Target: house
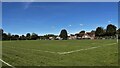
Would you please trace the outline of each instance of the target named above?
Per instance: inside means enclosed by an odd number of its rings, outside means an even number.
[[[52,37],[49,37],[49,40],[54,40],[56,38]]]
[[[90,32],[86,32],[82,37],[82,39],[94,39],[95,38],[95,34]]]
[[[62,38],[58,36],[54,39],[58,40],[62,40]]]
[[[76,33],[75,35],[77,40],[78,39],[95,39],[95,33],[89,32],[85,32],[87,33]]]
[[[77,36],[72,34],[70,34],[69,38],[70,40],[74,40],[77,39]]]

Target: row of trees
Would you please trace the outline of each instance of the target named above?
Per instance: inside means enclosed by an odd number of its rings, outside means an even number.
[[[120,27],[117,31],[117,27],[114,25],[110,24],[105,28],[107,29],[105,29],[101,27],[97,27],[95,32],[95,36],[98,37],[102,37],[107,38],[105,37],[110,38],[116,38],[118,36],[120,39]]]
[[[32,34],[28,33],[27,32],[26,36],[24,35],[18,36],[20,35],[15,34],[17,35],[11,35],[11,33],[5,34],[7,33],[2,33],[2,40],[35,40],[39,38],[39,36],[37,34],[33,33]]]
[[[50,34],[42,36],[38,36],[38,34],[34,33],[30,34],[30,33],[25,34],[27,35],[20,35],[22,36],[17,35],[13,35],[10,33],[6,34],[6,32],[5,34],[3,29],[0,29],[0,37],[1,35],[0,39],[3,40],[33,40],[42,39],[46,40],[44,39],[49,39],[49,37],[54,37],[55,38],[58,36],[56,35]],[[95,31],[91,31],[91,33],[96,34],[94,35],[98,38],[99,38],[103,37],[101,38],[106,37],[112,38],[113,37],[117,37],[117,34],[120,40],[120,27],[117,31],[117,27],[114,25],[110,24],[108,25],[107,25],[106,29],[105,29],[101,27],[97,27]],[[63,29],[64,30],[61,30],[59,37],[60,37],[64,40],[67,40],[68,36],[67,30]],[[80,34],[77,36],[81,36],[85,34],[85,31],[84,30],[78,33]]]
[[[57,37],[57,35],[50,34],[42,36],[38,36],[38,34],[34,33],[30,34],[30,33],[25,34],[27,35],[21,35],[21,36],[16,34],[14,35],[13,35],[10,33],[7,34],[6,32],[5,34],[3,29],[0,29],[0,40],[33,40],[42,39],[46,40],[44,39],[49,39],[49,37]]]
[[[103,38],[110,39],[112,38],[113,39],[118,37],[120,40],[120,27],[117,31],[117,27],[114,25],[111,24],[107,25],[106,29],[102,28],[104,27],[97,27],[95,31],[93,30],[92,29],[91,34],[95,34],[95,37],[99,39]],[[67,31],[66,30],[62,30],[60,34],[60,38],[61,36],[65,41],[67,38]],[[79,34],[74,34],[78,37],[80,37],[84,35],[85,33],[84,29],[83,31],[79,32]]]

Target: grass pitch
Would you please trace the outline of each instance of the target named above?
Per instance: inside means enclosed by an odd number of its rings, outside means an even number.
[[[26,40],[22,41],[3,41],[2,44],[2,60],[3,60],[8,63],[12,65],[13,66],[117,66],[118,64],[118,45],[116,40]],[[3,66],[5,66],[7,65],[3,63]],[[92,48],[93,47],[95,48]]]

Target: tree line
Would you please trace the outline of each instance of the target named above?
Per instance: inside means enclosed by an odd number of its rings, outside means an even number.
[[[111,24],[107,25],[106,29],[102,28],[104,27],[97,27],[95,32],[95,36],[99,38],[101,37],[102,39],[102,37],[107,38],[116,38],[116,37],[120,38],[120,27],[118,30],[117,27],[114,25]]]
[[[3,29],[0,29],[0,37],[1,35],[0,39],[3,40],[35,40],[39,39],[44,40],[49,39],[49,37],[54,37],[54,38],[58,37],[58,36],[64,40],[67,40],[68,39],[68,35],[67,30],[63,29],[62,31],[61,29],[60,35],[48,34],[47,34],[43,36],[38,36],[38,34],[34,33],[30,34],[32,33],[28,33],[25,35],[21,35],[21,36],[16,34],[14,35],[10,33],[5,33]],[[92,29],[91,33],[94,33],[96,38],[100,39],[101,38],[109,38],[107,39],[113,38],[117,38],[117,36],[120,40],[120,27],[118,30],[117,27],[115,25],[109,24],[108,24],[105,30],[103,27],[97,27],[95,31],[93,30]],[[80,36],[86,33],[85,32],[84,29],[82,32],[81,30],[77,36]]]

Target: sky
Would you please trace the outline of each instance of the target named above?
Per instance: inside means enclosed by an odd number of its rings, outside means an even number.
[[[84,30],[88,32],[95,29],[100,26],[100,27],[107,28],[105,27],[109,24],[112,24],[117,26],[118,24],[118,3],[116,2],[3,2],[2,7],[2,28],[3,28],[5,32],[15,34],[20,34],[18,35],[29,33],[34,33],[32,32],[39,34],[37,35],[54,34],[59,35],[59,34],[62,29],[66,29],[69,34],[74,34],[79,32],[82,30]]]

